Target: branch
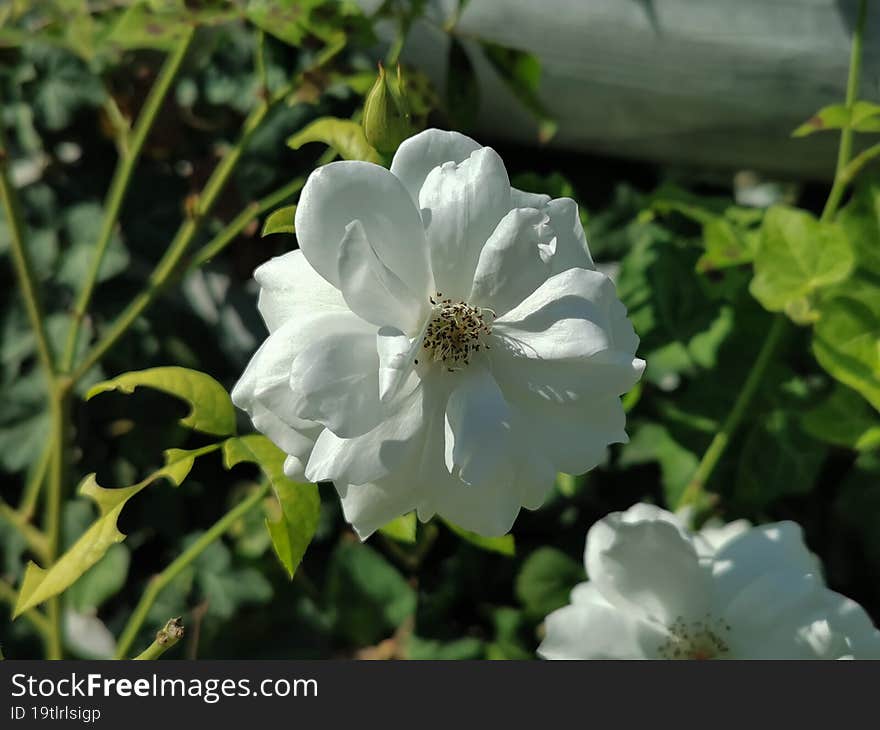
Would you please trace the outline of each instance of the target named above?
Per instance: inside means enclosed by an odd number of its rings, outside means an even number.
[[[140,654],[132,659],[136,660],[153,660],[157,659],[168,650],[177,644],[184,637],[184,628],[181,617],[176,617],[169,620],[162,629],[157,632],[156,637],[152,644]]]

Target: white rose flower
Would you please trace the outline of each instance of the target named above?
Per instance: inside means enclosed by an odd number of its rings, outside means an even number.
[[[828,589],[817,571],[817,561],[804,544],[800,527],[792,522],[782,522],[744,529],[741,523],[715,544],[701,534],[688,531],[675,515],[650,505],[638,504],[626,511],[610,514],[592,526],[587,535],[585,565],[590,580],[573,588],[570,604],[550,614],[545,621],[546,635],[537,652],[544,659],[793,659],[880,658],[880,635],[862,608],[853,601]],[[713,529],[712,538],[721,536]]]
[[[334,482],[346,517],[363,539],[396,516],[415,510],[423,521],[436,513],[469,530],[488,536],[507,533],[521,507],[539,508],[558,472],[584,473],[602,460],[607,444],[627,441],[620,398],[639,379],[645,363],[634,357],[638,341],[610,279],[595,271],[574,201],[527,193],[511,188],[503,162],[495,151],[457,133],[428,130],[402,143],[389,169],[358,161],[335,162],[313,171],[303,190],[294,220],[300,249],[266,262],[254,274],[261,288],[258,307],[270,332],[233,391],[233,401],[250,414],[255,426],[289,455],[284,469],[291,478]]]

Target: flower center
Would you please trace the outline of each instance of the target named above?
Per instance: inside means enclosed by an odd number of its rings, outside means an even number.
[[[729,646],[725,637],[730,630],[730,626],[721,621],[713,621],[708,615],[704,621],[685,622],[680,616],[668,629],[669,635],[667,640],[659,649],[660,657],[666,659],[685,659],[702,660],[723,658],[729,651]]]
[[[484,349],[489,350],[490,346],[483,342],[483,338],[491,333],[491,328],[485,321],[486,313],[494,320],[494,312],[488,309],[472,306],[463,301],[455,301],[449,298],[443,298],[442,293],[438,292],[430,300],[433,308],[431,318],[427,326],[422,346],[433,362],[440,362],[451,372],[458,370],[469,364],[471,355]]]

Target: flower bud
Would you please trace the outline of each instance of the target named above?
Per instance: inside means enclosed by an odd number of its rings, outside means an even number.
[[[403,91],[403,83],[400,66],[397,67],[397,79],[391,79],[380,62],[378,76],[366,98],[362,126],[367,140],[378,152],[392,154],[402,142],[416,131],[412,124],[410,112]]]

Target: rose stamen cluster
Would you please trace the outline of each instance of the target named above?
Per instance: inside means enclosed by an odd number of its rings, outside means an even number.
[[[674,660],[705,660],[723,658],[731,650],[725,636],[731,629],[730,625],[718,620],[713,621],[707,613],[705,620],[687,621],[680,615],[668,629],[668,638],[658,649],[659,658]]]
[[[432,317],[426,328],[422,346],[430,355],[432,361],[442,363],[450,373],[470,364],[470,354],[490,349],[490,345],[482,341],[485,336],[491,335],[491,329],[484,319],[487,312],[494,320],[494,314],[489,310],[472,306],[463,301],[455,301],[450,298],[442,298],[442,293],[438,292],[429,299],[433,307]]]

